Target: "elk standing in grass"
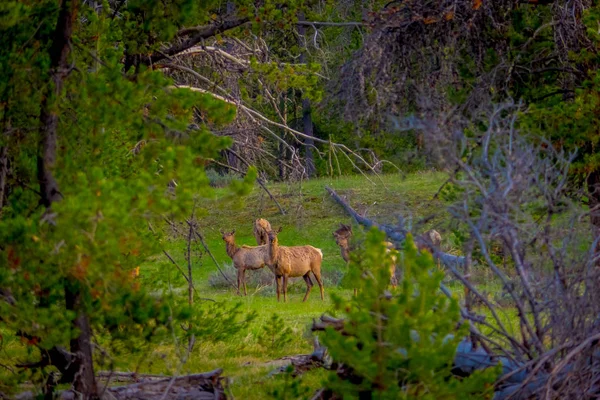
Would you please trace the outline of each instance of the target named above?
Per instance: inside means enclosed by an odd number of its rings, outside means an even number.
[[[352,235],[352,229],[350,225],[340,224],[340,228],[333,232],[333,235],[336,241],[336,243],[340,248],[342,257],[347,264],[350,259],[350,253],[352,249],[350,245],[350,239]],[[393,263],[390,269],[390,282],[393,287],[397,287],[396,268],[396,259],[393,255]],[[385,242],[386,247],[388,252],[395,248],[391,242]],[[358,291],[355,287],[354,292],[356,296]]]
[[[309,245],[288,247],[279,245],[277,236],[281,229],[280,227],[278,231],[270,231],[268,235],[269,241],[269,267],[275,276],[277,289],[277,300],[280,300],[281,285],[283,288],[283,292],[284,302],[287,301],[287,285],[289,277],[303,277],[306,283],[307,287],[303,302],[307,300],[313,285],[310,275],[311,271],[320,287],[321,299],[324,300],[324,289],[321,277],[321,267],[323,256],[321,250]],[[280,285],[280,278],[282,282]]]
[[[242,247],[238,247],[235,243],[235,229],[232,232],[228,233],[221,232],[223,236],[222,237],[226,244],[226,250],[227,254],[232,260],[237,272],[237,294],[240,295],[240,290],[243,286],[244,295],[247,295],[247,291],[245,279],[245,270],[255,270],[263,268],[269,262],[269,250],[267,245],[257,246],[256,247],[243,245]]]
[[[272,229],[270,223],[266,219],[260,218],[255,220],[253,232],[257,242],[257,245],[268,245],[268,234]]]

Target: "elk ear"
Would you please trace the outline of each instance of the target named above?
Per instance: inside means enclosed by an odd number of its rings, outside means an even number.
[[[234,235],[235,233],[235,229],[233,229],[231,233],[231,235]]]
[[[278,234],[281,232],[283,228],[282,227],[281,225],[279,228],[275,233]]]

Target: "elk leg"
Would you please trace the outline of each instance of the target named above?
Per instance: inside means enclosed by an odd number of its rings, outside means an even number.
[[[244,291],[244,296],[247,296],[247,292],[245,276],[245,269],[243,269],[241,274],[242,276],[242,283]]]
[[[237,268],[237,295],[240,295],[241,273],[241,268]]]
[[[304,303],[306,301],[312,288],[313,284],[310,277],[309,273],[306,273],[303,277],[303,278],[305,281],[307,286],[307,290],[303,300]]]
[[[284,302],[287,302],[287,291],[288,277],[287,275],[283,275],[282,279],[283,283],[283,292]]]
[[[319,270],[318,272],[312,271],[318,284],[320,288],[320,291],[321,299],[324,300],[324,289],[323,282],[321,276],[321,271]]]
[[[283,283],[283,276],[276,276],[277,294],[277,300],[279,303],[280,299],[280,294],[282,289]]]

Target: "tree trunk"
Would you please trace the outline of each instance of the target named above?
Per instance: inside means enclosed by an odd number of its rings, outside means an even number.
[[[312,150],[314,146],[314,140],[311,138],[314,137],[311,110],[311,104],[309,99],[303,96],[302,102],[303,118],[302,116],[303,126],[303,133],[310,137],[305,139],[304,143],[305,147],[306,166],[306,170],[309,177],[313,177],[315,174],[314,158]],[[298,30],[300,37],[300,42],[301,52],[299,60],[301,64],[302,64],[307,62],[306,51],[305,25],[298,25]],[[298,21],[304,21],[304,14],[299,12]]]
[[[77,20],[79,0],[62,0],[58,19],[49,53],[51,61],[50,68],[50,76],[51,82],[43,99],[40,116],[40,135],[39,150],[37,159],[38,175],[42,204],[49,209],[54,202],[60,201],[62,196],[57,182],[53,175],[57,155],[58,121],[55,104],[60,98],[65,80],[70,71],[69,57],[74,24]],[[75,391],[79,393],[80,398],[85,400],[98,398],[96,382],[94,376],[91,339],[91,329],[88,316],[85,314],[82,295],[75,282],[65,282],[65,293],[66,309],[75,312],[77,316],[73,322],[73,327],[79,331],[79,335],[70,341],[70,352],[75,355],[74,364],[68,368],[76,371],[72,384]]]
[[[284,143],[280,142],[279,141],[278,164],[279,179],[284,182],[288,175],[288,172],[285,163],[287,159],[288,150]]]
[[[79,331],[79,335],[70,341],[70,350],[75,356],[76,371],[72,385],[74,391],[80,394],[82,400],[90,400],[99,399],[93,366],[92,349],[91,339],[92,335],[89,319],[83,310],[82,298],[82,294],[77,286],[73,287],[68,283],[65,286],[65,298],[67,311],[68,310],[77,312],[77,316],[73,322],[74,327]]]

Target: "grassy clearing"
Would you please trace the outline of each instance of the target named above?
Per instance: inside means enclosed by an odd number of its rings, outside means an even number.
[[[444,250],[452,252],[452,238],[444,227],[448,217],[444,213],[444,203],[431,199],[447,176],[442,173],[429,172],[407,175],[386,175],[372,183],[361,176],[311,180],[302,184],[271,184],[269,188],[288,213],[282,216],[275,205],[258,186],[243,200],[230,198],[226,189],[216,189],[216,197],[203,200],[197,213],[197,219],[208,246],[220,265],[225,268],[231,264],[219,231],[235,229],[237,244],[256,245],[251,226],[254,219],[260,217],[268,219],[274,227],[284,227],[279,239],[282,245],[298,245],[309,244],[322,249],[324,254],[323,271],[325,282],[325,301],[321,301],[316,285],[307,303],[301,302],[305,287],[301,277],[291,281],[288,304],[277,303],[272,286],[258,288],[248,285],[249,297],[239,297],[231,287],[214,287],[209,284],[209,276],[218,272],[208,255],[193,258],[193,277],[199,297],[210,298],[226,305],[241,302],[242,313],[257,313],[256,319],[230,339],[217,343],[197,341],[194,351],[184,365],[180,364],[181,347],[170,343],[149,346],[146,353],[126,353],[116,361],[116,368],[123,371],[136,371],[144,373],[178,374],[202,372],[218,368],[224,368],[224,375],[231,379],[230,392],[237,399],[265,399],[276,389],[282,390],[286,384],[286,377],[268,375],[281,364],[272,361],[287,355],[310,353],[313,349],[307,331],[313,319],[331,310],[330,295],[351,296],[353,290],[335,285],[346,269],[332,235],[340,222],[349,223],[350,219],[323,189],[328,185],[346,197],[356,210],[379,222],[395,223],[399,214],[415,223],[424,216],[436,216],[418,231],[434,227],[442,233]],[[141,265],[141,284],[153,291],[169,287],[184,298],[187,294],[187,282],[163,254],[157,254]],[[261,345],[260,340],[265,325],[276,312],[292,331],[291,341],[283,347]],[[165,243],[165,248],[182,268],[187,269],[186,242],[182,236],[173,235],[172,239]],[[24,349],[18,340],[7,337],[0,359],[6,356],[10,358],[22,353]],[[310,387],[318,388],[326,372],[316,371],[302,378]],[[460,295],[462,287],[449,281],[451,289]],[[200,301],[195,307],[203,307]]]
[[[203,202],[199,224],[208,246],[221,266],[230,264],[219,230],[236,230],[236,243],[241,244],[256,245],[251,226],[255,218],[267,218],[274,227],[282,226],[283,230],[279,236],[280,243],[286,245],[310,244],[321,249],[324,254],[323,271],[326,299],[321,301],[317,288],[313,290],[307,303],[301,302],[305,287],[301,278],[294,279],[290,289],[290,298],[287,304],[276,303],[273,287],[248,287],[249,297],[238,297],[232,288],[214,288],[209,285],[208,277],[217,271],[211,259],[205,254],[200,261],[194,260],[193,275],[196,287],[201,296],[224,302],[242,302],[242,311],[258,313],[257,319],[233,339],[219,343],[199,343],[184,368],[184,372],[199,372],[221,367],[232,380],[231,391],[236,398],[253,399],[265,398],[274,388],[284,386],[284,378],[267,376],[277,366],[268,362],[286,355],[308,353],[313,350],[309,340],[308,328],[313,319],[330,310],[330,295],[351,296],[351,290],[332,286],[347,268],[331,235],[340,222],[349,223],[350,219],[325,191],[325,186],[330,186],[348,199],[355,209],[380,222],[396,222],[398,214],[416,221],[425,216],[436,215],[426,226],[440,228],[446,218],[443,213],[444,203],[431,199],[447,176],[432,172],[407,175],[386,175],[372,183],[361,176],[312,180],[301,184],[273,184],[268,187],[287,212],[284,216],[259,186],[243,201],[227,198],[227,189],[217,189],[217,197]],[[173,287],[184,294],[186,282],[178,274],[170,262],[161,254],[142,266],[141,273],[143,284],[161,286],[169,274]],[[293,340],[283,349],[265,348],[258,343],[262,328],[276,312],[293,331]],[[173,374],[174,353],[166,347],[155,351],[141,364],[141,370]],[[175,238],[167,244],[167,250],[182,267],[187,265],[184,256],[186,246],[184,238]],[[310,384],[317,388],[323,373],[319,375],[311,374],[304,378]],[[446,240],[445,247],[449,248],[450,240]]]

